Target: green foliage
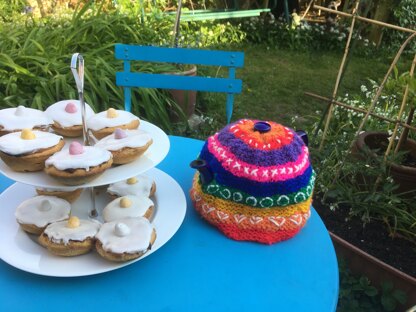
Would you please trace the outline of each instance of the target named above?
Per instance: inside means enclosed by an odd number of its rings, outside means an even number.
[[[414,0],[401,0],[398,5],[393,8],[393,14],[394,18],[392,23],[399,26],[414,30],[416,27],[416,6]],[[412,33],[388,29],[386,28],[385,33],[383,40],[389,48],[396,51],[411,34]],[[405,50],[405,53],[413,54],[416,53],[416,39],[413,39]]]
[[[242,29],[247,32],[247,38],[250,42],[266,44],[271,47],[284,48],[294,50],[309,51],[313,50],[324,51],[340,51],[344,50],[349,30],[349,26],[341,23],[330,27],[324,24],[316,23],[309,23],[303,20],[298,23],[288,24],[283,17],[275,18],[273,14],[269,13],[261,16],[243,20],[241,24]],[[353,40],[359,43],[356,47],[353,52],[357,54],[363,54],[374,53],[374,47],[370,45],[368,40],[364,39],[355,31],[353,34]]]
[[[383,282],[380,290],[373,286],[367,277],[363,276],[357,277],[351,274],[345,262],[341,258],[340,263],[340,288],[337,312],[386,311],[395,311],[398,304],[405,304],[407,299],[406,295],[403,291],[394,288],[393,284],[389,281]]]
[[[23,11],[25,7],[26,1],[22,0],[12,0],[6,1],[2,0],[1,2],[0,0],[0,21],[6,22],[11,21],[19,17],[19,16]]]
[[[26,15],[23,20],[16,20],[0,24],[0,107],[12,107],[20,105],[42,109],[59,100],[78,97],[69,64],[73,53],[80,52],[85,58],[85,99],[97,112],[111,107],[120,108],[124,107],[122,88],[115,87],[115,72],[121,70],[122,62],[114,59],[114,43],[165,45],[170,43],[173,19],[157,12],[147,15],[143,22],[134,15],[129,15],[115,11],[104,11],[103,6],[88,4],[70,14],[52,15],[42,19],[37,19]],[[140,90],[135,90],[133,98],[133,112],[170,132],[172,127],[169,117],[169,109],[179,110],[178,106],[171,101],[167,93],[154,90],[141,88]],[[183,29],[184,42],[195,42],[194,37],[200,34],[202,46],[221,43],[225,40],[239,41],[238,30],[221,24],[215,25],[213,32],[206,26],[193,24]],[[140,69],[155,72],[164,72],[169,70],[157,64],[152,65],[146,64]]]

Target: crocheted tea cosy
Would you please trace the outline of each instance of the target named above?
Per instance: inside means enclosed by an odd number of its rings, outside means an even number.
[[[214,135],[208,138],[203,147],[198,159],[190,165],[198,170],[195,175],[190,193],[195,208],[204,219],[218,228],[227,236],[236,240],[256,241],[261,243],[270,244],[291,238],[299,232],[310,216],[310,209],[315,178],[315,174],[310,164],[308,148],[298,134],[293,130],[276,123],[244,119],[229,125]]]

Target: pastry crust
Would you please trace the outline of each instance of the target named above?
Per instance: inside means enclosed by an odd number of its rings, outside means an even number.
[[[154,206],[151,206],[145,213],[143,216],[145,218],[149,220],[150,221],[154,214]]]
[[[96,139],[101,139],[107,136],[112,134],[117,128],[124,129],[133,130],[138,128],[140,124],[140,120],[136,119],[128,123],[123,125],[118,125],[114,127],[108,127],[98,130],[90,130]]]
[[[43,234],[38,238],[39,244],[46,248],[52,253],[56,255],[68,257],[76,256],[87,253],[94,247],[95,238],[87,238],[82,241],[78,241],[70,240],[67,244],[52,242],[46,234]]]
[[[39,195],[54,196],[64,199],[71,203],[77,200],[81,194],[83,189],[79,188],[72,191],[51,190],[51,191],[40,189],[36,189],[36,193]]]
[[[54,178],[63,184],[73,186],[80,185],[91,181],[96,178],[100,175],[107,169],[111,167],[112,163],[112,157],[108,161],[101,164],[97,166],[90,167],[88,171],[80,168],[71,170],[60,170],[53,166],[49,166],[44,169],[46,173]]]
[[[37,235],[41,235],[46,227],[37,227],[36,225],[32,224],[25,224],[18,222],[20,226],[24,231],[28,233]]]
[[[99,240],[97,240],[95,246],[98,253],[104,258],[111,261],[118,262],[124,262],[132,260],[139,258],[145,254],[148,250],[150,250],[155,241],[157,236],[156,231],[157,230],[153,229],[150,242],[149,241],[149,246],[147,250],[135,253],[114,253],[103,249],[102,244]]]
[[[153,140],[150,140],[145,146],[133,148],[129,147],[125,147],[119,150],[115,151],[109,151],[112,153],[113,157],[113,164],[119,165],[129,163],[133,161],[145,153],[145,152],[150,146],[153,142]]]
[[[22,172],[28,172],[41,171],[45,166],[45,160],[55,153],[59,151],[64,147],[65,143],[63,139],[61,139],[58,144],[49,148],[39,150],[33,153],[22,155],[21,156],[11,155],[0,151],[0,157],[9,167],[15,171]]]
[[[82,125],[77,125],[69,127],[62,127],[59,123],[55,121],[51,126],[55,133],[67,137],[78,137],[82,136],[83,132],[83,130]]]

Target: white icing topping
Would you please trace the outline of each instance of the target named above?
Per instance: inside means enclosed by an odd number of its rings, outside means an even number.
[[[86,220],[80,219],[80,226],[71,228],[67,226],[68,222],[66,221],[56,222],[48,225],[44,232],[48,236],[51,241],[58,243],[62,243],[67,244],[70,240],[77,241],[82,241],[88,238],[94,238],[100,228],[101,224],[99,222],[91,220]]]
[[[97,166],[108,161],[113,156],[110,152],[103,149],[92,146],[84,146],[84,151],[82,154],[70,155],[68,147],[67,147],[48,158],[45,162],[46,167],[53,165],[55,167],[59,170],[74,169],[84,169],[88,171],[90,167]]]
[[[87,120],[87,125],[90,130],[96,131],[105,128],[111,127],[115,127],[127,124],[135,120],[139,120],[139,118],[131,113],[126,111],[121,110],[117,110],[118,115],[113,118],[107,118],[107,110],[96,114]]]
[[[119,196],[131,195],[135,195],[141,197],[149,197],[150,195],[151,189],[154,182],[152,179],[144,175],[136,175],[137,182],[133,184],[128,184],[127,180],[120,181],[109,185],[107,191],[112,194]]]
[[[14,131],[19,130],[26,128],[31,128],[45,126],[49,126],[53,121],[47,116],[45,112],[36,109],[28,108],[23,106],[19,106],[16,108],[8,108],[0,110],[0,125],[3,126],[4,130],[10,131]]]
[[[49,200],[46,199],[41,202],[41,203],[38,207],[39,210],[43,212],[44,212],[48,211],[52,209],[52,206]]]
[[[115,137],[115,133],[112,134],[105,137],[96,143],[95,146],[103,148],[110,151],[116,151],[121,149],[127,147],[133,148],[142,147],[149,143],[153,139],[147,132],[140,130],[124,130],[127,136],[123,138],[117,139]]]
[[[153,227],[147,219],[141,217],[139,218],[127,218],[117,221],[109,222],[102,225],[96,237],[102,244],[103,249],[115,253],[133,253],[146,251],[149,246],[153,229]],[[130,232],[124,236],[118,236],[115,232],[115,226],[120,223],[125,224],[130,230]]]
[[[114,231],[115,235],[120,236],[118,237],[123,237],[129,235],[131,231],[129,227],[125,224],[120,222],[115,224]]]
[[[17,207],[15,212],[15,216],[19,223],[26,224],[33,224],[38,227],[44,227],[50,223],[67,219],[69,216],[70,210],[71,208],[70,203],[63,199],[52,196],[37,196],[32,198],[28,199],[23,202]],[[45,205],[45,201],[49,202],[51,209],[43,209],[41,205]]]
[[[150,207],[154,206],[154,203],[147,197],[140,197],[132,195],[128,195],[126,196],[117,198],[109,203],[103,210],[103,217],[106,222],[117,220],[128,217],[141,217],[147,212]],[[120,206],[120,203],[123,198],[126,198],[131,201],[131,206],[124,208]]]
[[[42,131],[38,131],[34,130],[35,138],[30,140],[22,139],[21,136],[21,132],[15,132],[4,135],[0,137],[0,150],[7,154],[14,155],[18,155],[22,154],[35,152],[40,149],[49,148],[57,145],[62,138],[63,137],[55,134]]]
[[[64,128],[80,125],[82,125],[82,111],[80,101],[76,100],[64,100],[55,103],[48,107],[45,112],[50,118],[60,124]],[[86,119],[91,118],[95,114],[89,104],[85,103],[86,109]],[[73,103],[77,110],[75,113],[68,113],[65,109],[68,103]]]

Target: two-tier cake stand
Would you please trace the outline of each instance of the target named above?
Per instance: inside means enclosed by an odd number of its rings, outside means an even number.
[[[169,138],[160,128],[146,121],[141,121],[140,129],[150,134],[153,140],[153,144],[149,148],[139,159],[127,164],[113,167],[107,170],[100,176],[94,180],[81,186],[83,191],[79,199],[72,204],[72,214],[76,215],[81,218],[91,218],[91,211],[96,211],[95,219],[103,223],[100,212],[111,199],[106,193],[106,186],[113,183],[141,174],[144,174],[155,180],[157,191],[153,199],[155,203],[155,213],[152,222],[157,232],[157,238],[151,250],[142,257],[136,260],[124,263],[113,263],[102,258],[95,252],[75,257],[59,257],[51,254],[37,243],[37,238],[21,230],[15,219],[14,214],[16,207],[25,200],[36,195],[36,187],[51,189],[74,189],[74,187],[64,186],[43,172],[16,172],[10,169],[4,162],[0,160],[0,173],[17,182],[0,194],[1,210],[0,226],[2,234],[0,236],[0,258],[11,265],[22,270],[41,275],[66,277],[90,275],[101,273],[116,269],[132,263],[149,255],[169,241],[182,224],[186,210],[186,200],[183,190],[175,180],[163,171],[155,168],[165,157],[168,153],[170,148]],[[74,54],[70,65],[76,78],[76,62],[82,60],[79,64],[77,85],[80,96],[80,101],[83,102],[83,60],[79,54]],[[84,142],[89,143],[86,135],[87,131],[84,119]],[[68,139],[64,148],[68,148],[72,139]]]

